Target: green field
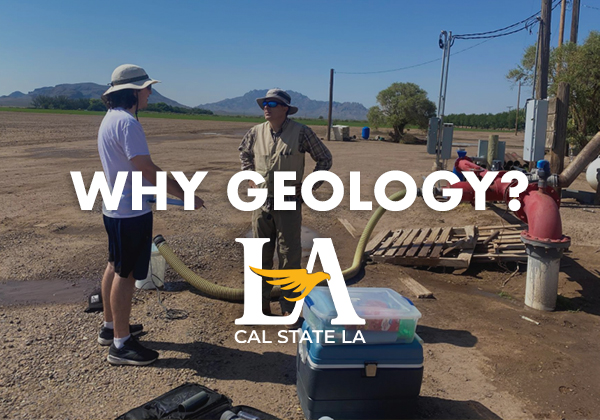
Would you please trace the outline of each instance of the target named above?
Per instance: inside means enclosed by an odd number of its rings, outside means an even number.
[[[198,115],[190,115],[170,113],[164,113],[140,111],[138,115],[149,118],[181,119],[188,120],[207,120],[214,121],[259,123],[264,122],[264,117],[236,116]],[[0,111],[41,113],[67,114],[76,115],[103,115],[106,113],[102,111],[68,110],[44,109],[9,107],[0,107]],[[294,118],[306,125],[327,126],[327,120],[323,119],[314,119]],[[356,127],[361,127],[369,124],[365,121],[350,121],[334,120],[333,125],[338,124]]]
[[[143,117],[150,118],[178,119],[191,120],[203,120],[233,122],[242,122],[259,123],[264,122],[264,117],[235,116],[201,115],[191,115],[140,111],[139,115]],[[0,107],[0,111],[21,112],[55,114],[88,115],[104,115],[105,111],[67,110],[43,109],[12,107]],[[359,127],[368,126],[368,121],[362,121],[334,120],[333,125],[345,125],[353,127]],[[306,125],[319,126],[327,126],[327,120],[323,119],[316,119],[294,118],[296,120]],[[511,130],[476,129],[455,127],[455,131],[463,131],[496,132],[501,133]],[[406,129],[416,129],[419,127],[413,126],[407,126]],[[379,127],[385,129],[390,127]]]

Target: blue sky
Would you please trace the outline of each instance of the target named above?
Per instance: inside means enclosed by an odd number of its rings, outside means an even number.
[[[528,0],[314,1],[310,0],[296,1],[197,1],[24,1],[0,0],[0,96],[19,90],[26,93],[38,87],[80,82],[108,83],[113,69],[123,63],[137,64],[145,68],[151,77],[163,81],[157,88],[163,95],[189,106],[240,96],[250,90],[276,87],[298,91],[313,99],[328,100],[329,69],[335,68],[334,101],[357,101],[368,107],[375,105],[377,93],[395,82],[414,82],[427,91],[430,99],[437,104],[442,60],[404,71],[366,75],[349,75],[341,72],[365,72],[395,69],[441,58],[442,51],[438,46],[439,31],[446,30],[458,34],[494,30],[519,21],[540,10],[542,0]],[[503,76],[519,62],[525,48],[536,41],[536,33],[524,32],[492,40],[451,57],[446,113],[500,112],[516,106],[517,91]],[[590,30],[600,30],[600,0],[582,0],[579,37],[581,43]],[[560,10],[559,6],[552,15],[552,47],[557,45]],[[453,53],[473,46],[481,41],[457,40],[453,47]],[[571,14],[569,6],[564,38],[569,39]],[[528,88],[522,92],[522,104],[532,91]]]

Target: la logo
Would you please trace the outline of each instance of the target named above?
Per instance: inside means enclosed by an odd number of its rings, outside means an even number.
[[[262,313],[262,277],[255,273],[251,268],[262,270],[262,249],[265,243],[269,242],[269,238],[239,238],[235,240],[244,246],[244,312],[242,317],[235,320],[235,325],[283,325],[296,323],[302,310],[304,298],[298,300],[292,313],[287,316],[269,316]],[[320,257],[324,271],[330,275],[330,279],[327,283],[330,289],[332,297],[338,316],[331,321],[332,325],[364,325],[366,321],[357,315],[351,302],[333,244],[330,238],[318,238],[313,240],[313,245],[307,266],[307,272],[312,273],[317,255]]]

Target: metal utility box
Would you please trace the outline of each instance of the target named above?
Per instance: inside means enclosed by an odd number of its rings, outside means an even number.
[[[432,117],[429,121],[429,124],[427,138],[427,153],[430,154],[435,155],[436,153],[437,137],[440,119],[436,117]]]
[[[545,151],[546,133],[548,113],[548,100],[528,100],[526,106],[526,120],[524,144],[523,155],[523,160],[530,162],[535,162],[544,159]]]
[[[453,129],[453,124],[449,123],[444,123],[442,141],[441,155],[441,159],[447,160],[451,158],[452,156]]]
[[[479,139],[478,142],[478,148],[477,157],[484,158],[487,162],[488,145],[490,141]],[[497,152],[497,159],[504,161],[506,146],[506,141],[498,141]]]

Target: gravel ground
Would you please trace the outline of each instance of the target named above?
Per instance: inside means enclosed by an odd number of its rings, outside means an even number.
[[[68,171],[81,170],[86,184],[100,167],[95,140],[101,117],[0,112],[0,259],[0,378],[0,417],[12,419],[47,418],[76,419],[113,418],[189,380],[226,393],[235,403],[252,406],[282,418],[302,419],[295,388],[295,344],[239,344],[233,339],[243,306],[209,299],[194,291],[169,269],[165,291],[161,293],[165,307],[182,317],[169,321],[154,292],[139,292],[132,310],[133,321],[143,323],[147,332],[140,340],[161,354],[159,361],[147,367],[111,367],[105,360],[108,350],[95,342],[103,315],[84,313],[86,295],[98,284],[106,263],[106,240],[98,204],[92,212],[80,211]],[[474,266],[461,276],[446,270],[418,270],[383,264],[368,265],[355,281],[357,286],[390,287],[410,296],[398,278],[407,273],[434,292],[436,299],[415,302],[422,315],[418,331],[425,341],[425,370],[421,395],[414,412],[405,413],[408,418],[496,418],[575,419],[594,418],[600,411],[600,393],[596,385],[600,367],[596,360],[600,349],[600,264],[598,257],[600,221],[596,213],[584,212],[580,206],[566,205],[561,210],[563,229],[572,239],[571,252],[562,259],[559,283],[559,310],[550,314],[524,309],[525,270],[514,272],[497,266]],[[244,237],[250,228],[250,215],[233,209],[225,193],[228,180],[239,168],[237,145],[250,124],[197,121],[142,119],[154,160],[165,170],[210,171],[198,190],[208,209],[189,213],[177,208],[155,213],[154,234],[162,234],[182,260],[205,279],[225,286],[242,287],[243,253],[235,238]],[[362,200],[373,200],[373,185],[380,174],[391,169],[405,170],[417,180],[429,173],[432,160],[422,146],[360,141],[328,143],[334,157],[334,171],[348,187],[350,171],[360,171]],[[377,229],[502,224],[502,219],[491,210],[476,212],[466,204],[446,213],[434,212],[418,200],[409,210],[383,216]],[[304,225],[322,237],[332,238],[342,268],[350,266],[357,242],[339,222],[341,216],[361,232],[372,212],[350,212],[348,193],[339,207],[327,213],[304,209]],[[487,138],[488,133],[455,132],[456,141],[476,143],[477,138]],[[508,133],[500,135],[510,150],[519,152],[519,139]],[[326,184],[318,193],[318,199],[325,199],[333,192]],[[260,328],[256,331],[276,338],[276,327]],[[586,184],[579,178],[573,188],[586,189]],[[540,326],[523,320],[521,316],[536,319]],[[314,127],[318,135],[324,136],[324,127]],[[351,134],[359,134],[360,128],[351,128]],[[390,185],[388,194],[399,186]]]

